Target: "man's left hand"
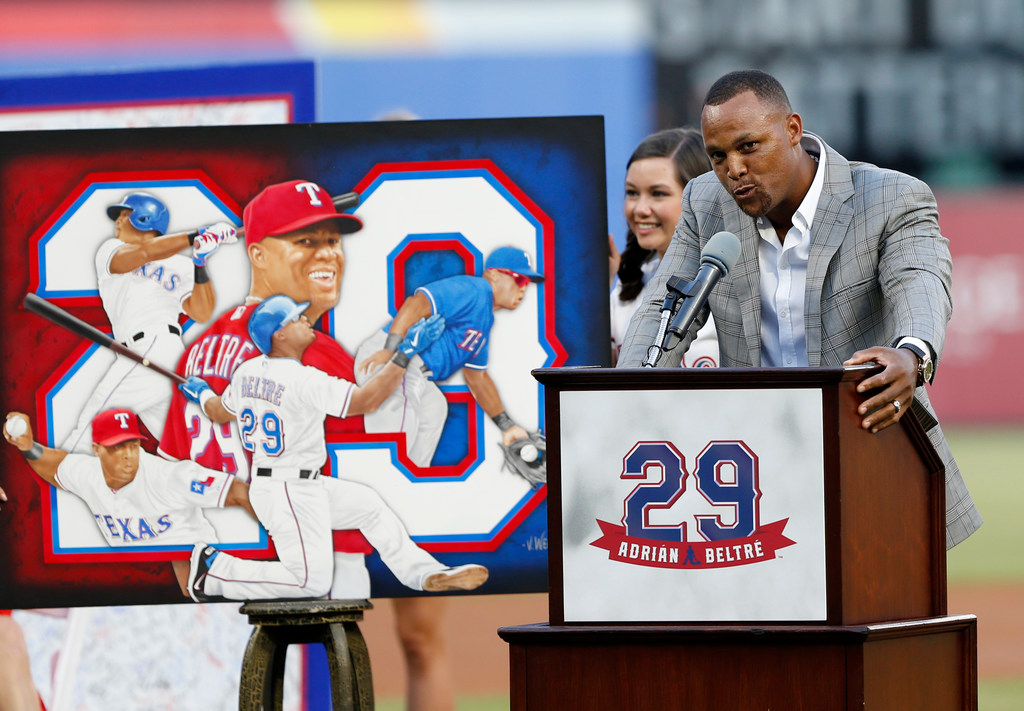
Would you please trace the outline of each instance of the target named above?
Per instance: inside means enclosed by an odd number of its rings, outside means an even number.
[[[445,327],[445,318],[439,313],[435,313],[429,317],[418,321],[408,329],[404,338],[398,345],[398,351],[410,357],[420,353],[431,345],[443,334]]]
[[[521,439],[528,438],[529,435],[525,429],[518,425],[514,425],[502,433],[502,442],[505,446],[509,446],[515,441]]]
[[[917,379],[918,364],[916,355],[910,350],[903,348],[872,347],[855,353],[843,363],[848,366],[874,362],[883,366],[884,370],[861,381],[857,386],[857,391],[862,393],[874,390],[879,390],[858,406],[858,414],[863,416],[861,426],[872,433],[876,433],[896,423],[909,408],[913,400]]]

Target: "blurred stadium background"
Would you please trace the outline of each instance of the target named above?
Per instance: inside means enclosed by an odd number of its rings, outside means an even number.
[[[608,228],[621,245],[625,232],[620,210],[624,163],[637,141],[655,128],[698,123],[701,98],[708,84],[727,70],[751,66],[772,72],[783,82],[806,125],[849,157],[911,172],[930,182],[939,200],[941,224],[954,252],[954,316],[933,397],[987,526],[949,555],[950,612],[974,612],[980,619],[981,710],[1024,709],[1024,535],[1017,521],[1024,504],[1024,375],[1016,360],[1024,349],[1024,5],[1020,0],[376,0],[166,0],[160,3],[117,0],[22,2],[0,0],[0,129],[211,122],[262,120],[368,121],[404,115],[430,119],[596,114],[605,116]],[[468,598],[451,607],[452,642],[464,709],[507,708],[507,660],[495,627],[546,619],[544,595]],[[254,93],[245,80],[278,65],[311,77],[311,95],[294,103],[284,117],[238,116],[211,108],[220,93]],[[380,709],[400,709],[396,651],[384,605],[366,625],[375,662]],[[182,109],[155,114],[144,109],[181,101]],[[213,82],[200,91],[192,73]],[[470,652],[478,641],[491,651]]]

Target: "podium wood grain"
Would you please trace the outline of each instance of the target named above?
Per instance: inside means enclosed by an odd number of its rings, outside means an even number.
[[[963,660],[977,660],[976,617],[957,616],[866,626],[577,626],[555,627],[544,624],[500,628],[498,633],[510,646],[510,711],[544,710],[573,711],[761,711],[977,711],[977,669]]]

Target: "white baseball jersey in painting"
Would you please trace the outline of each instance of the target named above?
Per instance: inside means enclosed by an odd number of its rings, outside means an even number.
[[[96,253],[96,267],[98,287],[103,306],[111,323],[114,339],[130,345],[134,334],[169,325],[177,325],[184,301],[192,293],[194,285],[194,267],[190,258],[180,254],[145,264],[129,272],[118,274],[110,273],[110,263],[116,251],[127,244],[115,237],[102,243]],[[177,359],[166,365],[173,368]]]
[[[224,408],[236,416],[244,445],[254,453],[249,495],[254,511],[274,541],[279,561],[257,561],[238,558],[221,551],[212,561],[203,588],[207,594],[242,600],[323,596],[331,590],[334,580],[332,530],[359,529],[399,581],[414,590],[422,590],[424,580],[431,574],[443,571],[446,567],[414,543],[397,515],[372,487],[331,477],[302,478],[300,472],[319,470],[326,458],[324,419],[327,414],[344,417],[348,410],[355,384],[289,358],[272,358],[262,355],[238,366],[221,398]]]
[[[172,369],[184,351],[178,321],[184,302],[192,292],[194,284],[194,268],[190,258],[178,255],[148,263],[130,272],[115,274],[110,273],[110,263],[116,251],[127,244],[114,237],[101,244],[95,257],[99,292],[115,339],[152,362]],[[61,443],[60,448],[71,452],[87,452],[91,443],[91,421],[98,412],[113,407],[124,407],[134,411],[158,441],[161,437],[173,389],[165,377],[127,358],[118,355],[111,367],[96,385],[80,412],[75,426]]]
[[[236,369],[222,399],[223,406],[238,419],[239,431],[245,445],[252,453],[252,468],[287,468],[315,470],[321,467],[326,459],[324,428],[325,415],[346,417],[354,384],[346,380],[328,375],[322,371],[290,358],[272,358],[264,355],[245,362]]]
[[[140,450],[138,471],[133,481],[115,491],[107,486],[98,457],[80,454],[69,454],[59,464],[55,478],[59,486],[82,499],[94,515],[97,524],[108,544],[115,547],[165,545],[189,545],[216,537],[215,530],[199,509],[223,506],[230,487],[231,475],[207,469],[189,461],[168,461]]]

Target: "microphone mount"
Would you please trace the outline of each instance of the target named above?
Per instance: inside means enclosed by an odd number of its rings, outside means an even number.
[[[696,281],[687,281],[677,276],[673,276],[666,282],[666,294],[661,311],[661,318],[658,333],[653,344],[649,347],[647,355],[641,367],[655,367],[665,349],[663,347],[670,322],[674,315],[680,299],[692,297],[698,291],[700,284]]]

